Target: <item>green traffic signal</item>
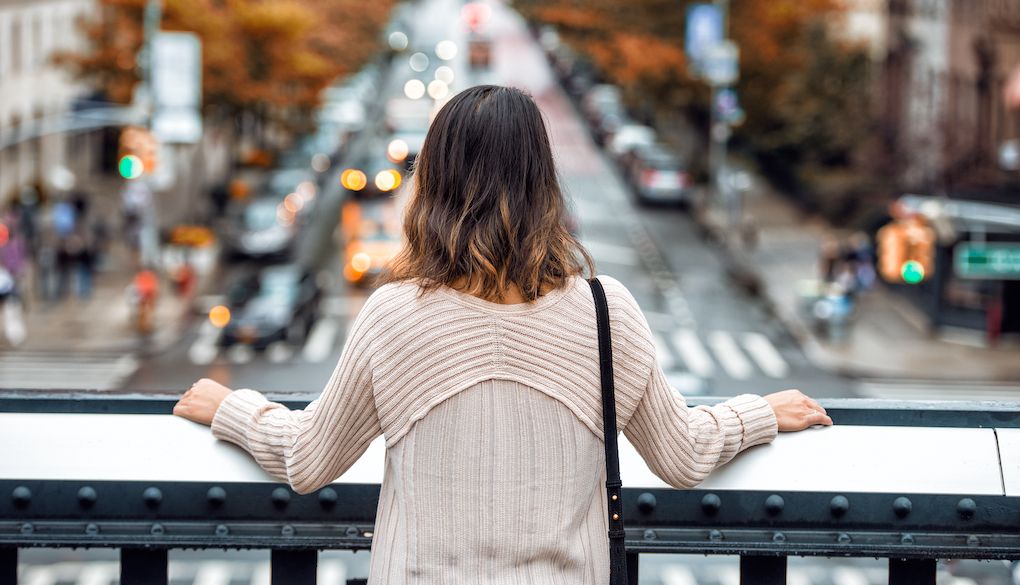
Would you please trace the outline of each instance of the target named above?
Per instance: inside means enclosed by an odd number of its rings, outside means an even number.
[[[925,277],[925,271],[923,265],[919,262],[912,260],[903,263],[901,270],[901,276],[904,282],[908,284],[917,284],[923,281]]]
[[[124,178],[129,180],[138,178],[144,173],[144,166],[141,159],[135,155],[125,155],[119,161],[118,166],[119,174]]]

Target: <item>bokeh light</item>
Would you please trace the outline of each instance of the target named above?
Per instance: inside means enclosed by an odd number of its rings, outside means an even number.
[[[407,157],[409,153],[409,148],[406,142],[400,139],[394,139],[389,144],[387,148],[387,156],[390,161],[396,163],[403,162]]]
[[[413,79],[407,81],[404,86],[404,92],[405,96],[411,99],[419,99],[424,96],[426,89],[424,84],[421,80]]]
[[[450,40],[442,40],[436,46],[435,51],[437,56],[442,60],[449,61],[455,58],[458,51],[456,43]]]
[[[331,166],[331,161],[328,155],[322,153],[318,153],[312,156],[311,165],[314,171],[321,173],[324,172]]]
[[[228,324],[231,318],[230,310],[226,306],[218,305],[212,308],[209,313],[209,320],[216,328],[223,328]]]
[[[436,79],[429,83],[428,88],[428,93],[430,97],[437,100],[444,99],[449,93],[449,87],[446,82],[439,79]]]
[[[422,52],[415,52],[409,59],[409,65],[411,69],[417,72],[424,72],[428,67],[430,62],[428,56]]]
[[[367,184],[367,177],[363,171],[356,169],[345,169],[341,175],[341,183],[344,188],[353,191],[361,191]]]
[[[391,48],[395,51],[402,51],[406,49],[408,45],[408,38],[406,34],[400,31],[395,31],[389,35],[388,41]]]
[[[437,68],[435,72],[435,78],[444,82],[449,85],[453,82],[454,78],[454,73],[453,69],[448,66],[443,65]]]
[[[378,173],[375,178],[375,184],[378,189],[382,191],[390,191],[397,188],[401,182],[401,176],[399,172],[393,169],[386,169]]]

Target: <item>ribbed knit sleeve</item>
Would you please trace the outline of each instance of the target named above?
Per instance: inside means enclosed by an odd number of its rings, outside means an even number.
[[[671,388],[663,371],[655,360],[651,359],[646,365],[643,388],[638,388],[639,396],[636,407],[624,426],[624,433],[654,473],[671,486],[689,488],[700,484],[711,471],[727,462],[743,449],[772,441],[778,432],[777,422],[772,408],[763,398],[753,395],[741,395],[715,406],[688,408],[683,397]],[[635,299],[624,286],[614,279],[600,276],[606,288],[611,315],[615,316],[612,325],[614,363],[617,352],[635,348],[641,353],[654,357],[654,344],[649,326]],[[618,375],[617,403],[629,387],[620,387]]]
[[[741,395],[712,407],[700,406],[688,409],[682,396],[670,387],[661,368],[655,366],[647,388],[624,432],[653,472],[664,481],[675,487],[689,488],[700,484],[713,470],[729,461],[743,449],[772,441],[777,433],[777,423],[772,408],[762,397],[751,395]]]
[[[309,493],[333,481],[354,464],[367,448],[371,441],[382,433],[373,395],[369,330],[374,313],[371,298],[354,323],[340,359],[321,396],[302,410],[292,411],[280,404],[268,401],[262,394],[250,389],[236,390],[223,401],[212,421],[212,433],[218,438],[240,445],[271,475],[290,484],[298,494]]]

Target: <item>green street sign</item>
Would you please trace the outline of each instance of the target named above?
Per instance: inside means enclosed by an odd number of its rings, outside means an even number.
[[[981,243],[967,242],[956,245],[954,252],[954,264],[956,273],[959,277],[975,279],[1020,279],[1020,243]]]

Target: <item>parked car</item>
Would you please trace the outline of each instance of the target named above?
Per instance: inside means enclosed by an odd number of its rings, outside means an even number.
[[[638,202],[644,204],[665,204],[684,205],[689,203],[691,180],[686,168],[677,155],[660,143],[635,149],[629,170],[628,177]]]
[[[366,155],[341,173],[341,185],[346,188],[348,197],[355,200],[384,199],[387,195],[391,195],[403,184],[405,169],[404,164],[394,162],[388,157],[387,153],[389,142],[377,141],[366,150]]]
[[[617,129],[607,146],[608,153],[616,160],[623,163],[626,159],[635,149],[652,145],[656,142],[656,134],[654,129],[648,126],[635,124],[625,124]]]
[[[219,345],[225,347],[237,344],[245,344],[261,350],[275,342],[284,342],[294,345],[303,343],[318,316],[318,309],[322,294],[313,274],[293,264],[264,267],[256,273],[250,273],[234,284],[227,292],[227,321],[222,327]]]

